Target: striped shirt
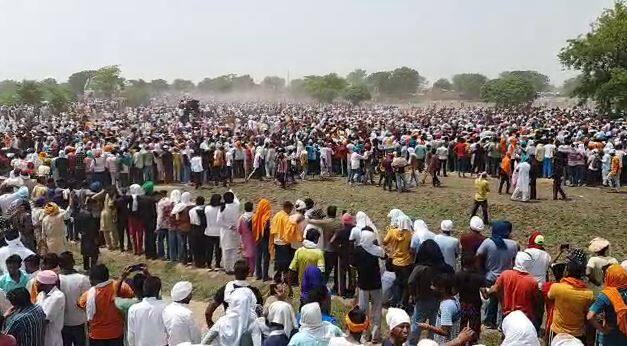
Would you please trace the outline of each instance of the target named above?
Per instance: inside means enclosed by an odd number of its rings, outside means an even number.
[[[44,331],[46,315],[39,305],[32,305],[30,306],[15,312],[8,316],[4,325],[3,333],[9,334],[15,337],[18,346],[44,346]]]

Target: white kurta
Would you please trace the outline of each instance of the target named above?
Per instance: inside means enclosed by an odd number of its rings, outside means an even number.
[[[181,343],[188,342],[195,344],[201,342],[201,332],[194,319],[191,310],[184,304],[173,302],[166,306],[162,314],[168,337],[168,345],[177,345]]]
[[[61,332],[64,325],[65,295],[55,287],[48,293],[40,292],[37,298],[37,304],[40,305],[46,316],[47,323],[45,329],[45,336],[44,338],[46,346],[63,346],[63,341]]]
[[[528,193],[529,191],[529,186],[530,180],[529,176],[530,170],[530,164],[526,162],[524,162],[519,165],[519,170],[517,180],[517,188],[523,193]]]

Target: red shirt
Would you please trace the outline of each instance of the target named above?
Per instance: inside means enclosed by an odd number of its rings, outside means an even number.
[[[460,238],[460,242],[462,253],[469,253],[474,256],[481,244],[485,240],[485,236],[477,232],[473,231],[468,231],[463,233]]]
[[[456,143],[453,149],[454,152],[457,158],[462,158],[465,156],[466,152],[466,147],[465,143],[457,142],[459,143]]]
[[[520,310],[532,321],[536,320],[534,312],[539,293],[538,285],[535,279],[527,273],[520,272],[516,270],[506,270],[500,274],[495,283],[498,292],[500,292],[502,310],[505,317],[511,311]]]

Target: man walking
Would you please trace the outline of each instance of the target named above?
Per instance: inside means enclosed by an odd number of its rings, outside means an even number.
[[[480,206],[482,208],[483,220],[484,224],[488,224],[488,204],[487,197],[490,190],[486,172],[482,172],[479,178],[475,179],[475,190],[474,205],[471,213],[471,217],[476,215]]]

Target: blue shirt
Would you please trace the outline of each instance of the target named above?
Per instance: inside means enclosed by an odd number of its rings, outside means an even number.
[[[627,337],[617,328],[616,323],[617,323],[615,310],[611,303],[605,294],[600,293],[594,302],[590,307],[589,310],[597,314],[604,313],[605,317],[606,323],[613,328],[609,334],[604,334],[598,333],[604,346],[627,345]],[[620,289],[619,292],[624,301],[627,301],[627,289]]]
[[[309,161],[311,161],[316,160],[316,156],[315,149],[313,146],[309,145],[308,144],[305,148],[307,152],[307,157]]]
[[[9,291],[19,287],[26,288],[27,283],[28,285],[29,277],[24,272],[20,270],[20,276],[18,282],[16,282],[11,278],[9,273],[3,274],[0,278],[0,288],[5,292],[9,292]]]

